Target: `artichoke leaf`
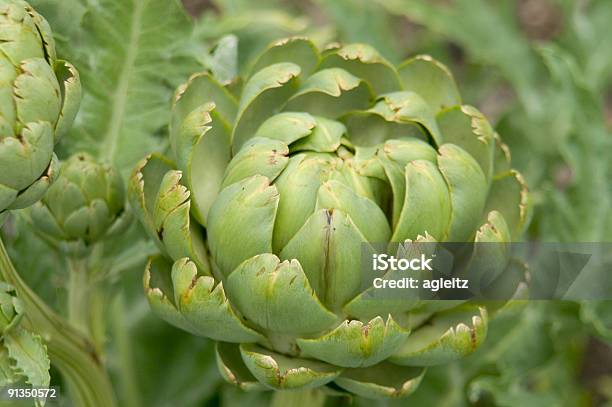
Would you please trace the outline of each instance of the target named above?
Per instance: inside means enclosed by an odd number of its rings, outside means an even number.
[[[159,235],[159,231],[157,226],[159,222],[155,220],[154,213],[160,187],[166,173],[175,169],[173,162],[158,154],[151,154],[140,161],[135,168],[130,178],[128,185],[128,199],[133,210],[148,234],[150,238],[154,239],[157,245],[164,250]]]
[[[274,223],[279,203],[279,193],[276,187],[270,184],[270,179],[260,175],[256,175],[235,183],[223,189],[218,196],[209,213],[208,238],[208,245],[217,265],[224,276],[228,276],[242,261],[261,253],[271,253]]]
[[[436,150],[425,142],[419,139],[410,138],[412,139],[393,140],[395,139],[387,140],[379,151],[379,155],[398,164],[402,169],[410,162],[417,160],[425,160],[436,164],[437,160]]]
[[[376,179],[376,177],[370,177],[359,172],[364,168],[360,168],[363,163],[357,163],[352,158],[342,162],[342,165],[338,166],[335,171],[329,173],[328,181],[336,181],[346,186],[354,192],[359,197],[368,199],[377,204],[379,208],[382,207],[386,208],[385,203],[389,197],[388,185],[386,183],[386,179]]]
[[[12,209],[8,207],[15,201],[15,200],[19,191],[4,185],[0,183],[0,212],[2,214],[6,213],[5,209]]]
[[[180,183],[182,175],[180,171],[169,170],[162,179],[153,209],[153,218],[158,237],[164,245],[165,251],[174,261],[184,257],[188,257],[195,261],[199,268],[209,274],[208,256],[203,239],[203,231],[190,215],[191,210],[190,192]]]
[[[59,173],[60,165],[56,155],[53,154],[49,165],[43,174],[32,184],[24,190],[18,192],[9,189],[14,200],[7,208],[8,210],[26,208],[32,205],[41,199],[47,191],[50,186],[55,182]],[[0,208],[3,208],[2,198],[0,198]],[[0,196],[2,196],[2,187],[0,181]]]
[[[334,380],[341,373],[342,369],[325,363],[304,359],[287,357],[252,344],[240,344],[240,351],[245,364],[251,373],[256,377],[258,381],[270,388],[278,390],[303,389],[317,388],[326,384]]]
[[[213,290],[214,278],[206,276],[197,276],[197,269],[194,263],[185,258],[171,264],[161,256],[155,256],[149,260],[144,277],[145,294],[154,313],[172,325],[198,336],[207,337],[218,340],[229,340],[247,342],[252,342],[263,339],[259,334],[243,324],[230,307],[223,291],[223,287],[219,283]]]
[[[112,225],[108,228],[105,237],[109,238],[118,236],[124,233],[129,227],[132,223],[133,219],[133,215],[130,209],[126,208],[116,219]]]
[[[61,91],[57,79],[53,70],[46,60],[39,58],[31,58],[22,61],[19,67],[20,74],[15,79],[13,85],[14,100],[17,116],[17,121],[23,124],[38,122],[46,122],[54,125],[59,117],[61,109]]]
[[[412,323],[406,324],[406,312],[422,306],[424,296],[416,290],[408,290],[400,297],[390,296],[386,288],[379,288],[369,285],[366,289],[349,302],[343,309],[344,313],[362,320],[371,319],[378,315],[391,314],[404,329]],[[414,241],[406,240],[407,245],[398,245],[395,258],[415,258],[423,254],[430,256],[435,250],[435,239],[426,232],[423,236],[419,235]],[[422,279],[427,272],[413,272],[409,275],[404,270],[389,270],[383,274],[374,274],[365,281],[372,282],[375,277],[397,280],[406,277],[413,277]],[[409,318],[411,323],[415,318]],[[408,317],[413,316],[408,313]]]
[[[64,221],[63,227],[69,239],[77,239],[80,237],[85,237],[85,239],[93,241],[98,239],[107,229],[110,225],[109,216],[110,213],[108,205],[101,199],[96,199],[91,202],[89,206],[84,206],[69,214]]]
[[[188,201],[190,197],[190,192],[185,186],[180,183],[182,176],[182,171],[170,170],[163,176],[159,185],[159,190],[153,206],[153,219],[155,223],[155,230],[161,230],[168,215],[171,212],[179,206]]]
[[[307,113],[303,112],[283,112],[272,116],[263,122],[255,134],[254,138],[267,138],[282,141],[289,145],[312,134],[317,122],[314,117]]]
[[[493,170],[493,177],[497,177],[507,173],[511,171],[511,154],[510,150],[506,144],[502,140],[498,133],[494,132],[494,137],[495,145],[494,149]]]
[[[398,68],[398,72],[405,90],[414,92],[422,96],[434,112],[436,113],[448,108],[461,104],[461,98],[457,86],[451,73],[445,65],[428,55],[419,55],[400,64]]]
[[[482,291],[482,298],[491,300],[486,302],[488,312],[492,313],[499,310],[507,303],[506,300],[527,299],[523,297],[527,294],[527,286],[524,284],[528,277],[528,267],[526,263],[516,258],[510,258],[508,263],[504,271]],[[495,302],[492,301],[499,300]]]
[[[412,367],[398,366],[387,362],[383,362],[376,365],[364,368],[359,368],[345,369],[340,376],[334,382],[342,388],[350,392],[369,399],[384,399],[401,398],[412,394],[418,387],[425,374],[426,370],[420,367]]]
[[[465,106],[457,106],[444,110],[437,115],[437,120],[445,142],[458,145],[470,154],[479,164],[489,184],[493,174],[493,163],[495,147],[494,131],[489,123],[482,113],[472,106],[463,105]]]
[[[464,242],[470,240],[480,222],[487,196],[488,186],[485,176],[477,162],[463,149],[453,144],[444,144],[439,148],[438,166],[447,183],[451,200],[451,220],[447,240],[453,242]]]
[[[249,391],[264,390],[265,388],[251,373],[247,368],[242,359],[239,346],[235,344],[220,342],[216,342],[215,346],[216,354],[216,360],[219,371],[221,375],[227,382],[236,386],[245,391]]]
[[[6,17],[3,17],[3,36],[7,39],[2,42],[1,48],[6,57],[12,61],[19,61],[29,58],[36,57],[42,59],[46,56],[51,60],[56,59],[55,48],[55,43],[49,26],[46,20],[39,14],[33,10],[29,14],[22,1],[21,3],[4,1],[0,6],[0,12]]]
[[[485,308],[469,305],[465,305],[449,310],[440,312],[434,315],[432,319],[421,326],[413,330],[411,336],[395,354],[389,358],[390,362],[401,365],[410,366],[432,366],[445,364],[463,357],[475,351],[485,339],[487,331],[488,321],[487,312]]]
[[[471,291],[475,294],[479,294],[504,272],[510,259],[510,249],[507,244],[511,239],[509,230],[504,218],[498,211],[491,211],[488,215],[487,222],[482,225],[477,231],[475,236],[473,250],[465,267],[456,277],[469,278],[471,282],[470,287]]]
[[[402,88],[399,76],[394,66],[386,60],[372,47],[366,44],[354,43],[356,44],[350,44],[328,52],[323,59],[321,63],[320,69],[335,67],[344,69],[357,77],[362,78],[369,83],[376,94],[381,94],[397,90]]]
[[[174,303],[178,310],[192,328],[196,330],[200,336],[204,336],[216,340],[231,342],[252,342],[263,340],[260,334],[243,324],[239,316],[235,313],[228,300],[222,283],[217,284],[213,277],[198,274],[198,269],[195,264],[187,258],[183,258],[174,262],[171,272],[171,278],[173,289]]]
[[[378,289],[374,287],[370,286],[346,304],[343,310],[346,315],[363,320],[374,318],[375,316],[387,313],[395,317],[418,307],[421,303],[416,290],[410,290],[400,298],[388,295],[384,288]],[[402,277],[394,277],[387,272],[382,278],[392,278],[397,279]],[[402,321],[397,321],[403,327],[409,326]]]
[[[36,202],[27,212],[31,219],[33,224],[35,224],[38,231],[44,235],[53,236],[58,236],[67,239],[67,236],[55,217],[51,212],[48,207],[40,202]]]
[[[388,140],[382,147],[377,150],[376,156],[385,173],[386,179],[389,183],[393,192],[392,197],[392,224],[394,228],[396,227],[404,204],[406,189],[406,165],[415,160],[426,160],[435,163],[437,160],[437,155],[434,149],[426,143],[417,139],[404,139],[400,140]]]
[[[69,131],[79,109],[82,93],[81,85],[78,72],[73,65],[66,61],[59,60],[54,63],[54,70],[59,82],[61,88],[62,102],[60,113],[57,121],[55,125],[55,140],[56,142]]]
[[[432,110],[420,95],[413,92],[405,91],[394,92],[381,95],[377,102],[369,111],[382,117],[387,121],[391,122],[415,124],[422,126],[428,133],[431,137],[436,145],[440,146],[444,140],[439,128]]]
[[[376,146],[390,139],[398,139],[415,138],[427,140],[427,131],[417,123],[413,122],[405,122],[389,121],[379,114],[370,110],[365,111],[356,111],[347,113],[341,119],[345,124],[347,128],[347,135],[351,141],[357,146],[368,147]]]
[[[405,177],[405,169],[407,166],[398,165],[392,161],[381,157],[379,160],[384,171],[385,176],[392,190],[391,199],[392,200],[391,205],[391,222],[392,228],[394,234],[401,214],[405,199],[406,186]],[[394,237],[393,234],[391,240],[393,241]]]
[[[291,145],[291,152],[304,151],[327,152],[335,152],[342,145],[342,138],[346,133],[346,128],[342,123],[324,118],[325,117],[316,117],[316,125],[311,134],[307,137],[297,141]]]
[[[373,200],[358,195],[346,185],[338,181],[330,180],[321,185],[318,192],[315,210],[326,209],[338,209],[346,213],[350,218],[369,243],[387,243],[391,235],[391,231],[385,215],[381,208]]]
[[[303,77],[309,77],[319,64],[319,53],[315,45],[309,39],[301,37],[291,37],[279,40],[269,45],[263,53],[259,55],[250,71],[254,74],[267,66],[283,62],[291,62],[301,67]]]
[[[265,138],[255,137],[246,142],[242,149],[238,153],[230,162],[226,170],[223,180],[222,189],[234,183],[255,175],[262,175],[273,181],[278,177],[288,164],[289,148],[285,142]]]
[[[362,282],[360,253],[363,244],[367,244],[367,240],[346,213],[338,209],[322,209],[313,213],[302,227],[282,250],[279,257],[283,259],[297,259],[300,263],[309,282],[314,289],[318,297],[331,310],[339,310],[352,298],[358,294]]]
[[[404,201],[401,207],[401,211],[391,239],[394,242],[402,242],[408,239],[413,240],[419,236],[428,233],[436,240],[440,241],[445,239],[451,218],[451,200],[448,187],[439,169],[432,162],[424,160],[416,160],[406,164],[405,177],[405,188]]]
[[[298,87],[298,79],[301,75],[301,69],[298,65],[291,63],[279,63],[265,67],[254,74],[245,85],[241,96],[239,108],[232,135],[232,150],[235,154],[249,138],[253,137],[257,130],[265,120],[280,109],[295,92]]]
[[[7,160],[11,159],[10,165],[8,161],[2,163],[2,173],[0,173],[0,184],[4,185],[14,190],[19,191],[26,189],[31,185],[32,181],[37,179],[44,173],[53,157],[53,149],[54,145],[53,134],[53,130],[49,122],[41,121],[28,123],[21,129],[20,137],[3,137],[0,141],[0,157]],[[20,157],[20,159],[14,159]]]
[[[504,174],[496,176],[493,180],[488,198],[485,207],[487,211],[495,210],[500,212],[506,221],[511,235],[511,239],[514,240],[520,237],[529,221],[530,209],[528,191],[526,181],[520,173],[514,170],[512,170]]]
[[[307,79],[300,88],[288,101],[285,110],[292,111],[304,111],[314,115],[335,119],[353,110],[363,110],[368,107],[373,96],[370,87],[363,81],[340,68],[329,68],[317,72]]]
[[[240,264],[228,277],[226,283],[227,294],[234,305],[247,319],[268,331],[280,334],[306,335],[326,330],[332,326],[336,320],[336,315],[324,308],[311,287],[301,267],[300,263],[296,260],[286,260],[282,262],[274,254],[263,254],[253,257]]]
[[[399,326],[389,314],[386,323],[380,315],[366,323],[356,320],[346,320],[335,329],[323,336],[311,339],[298,338],[297,343],[304,356],[311,357],[336,365],[344,367],[365,367],[374,365],[386,359],[400,348],[408,338],[410,332]]]
[[[11,370],[24,378],[26,383],[36,387],[48,387],[51,379],[49,374],[50,366],[50,361],[47,352],[47,347],[43,339],[40,335],[31,332],[20,327],[16,327],[9,332],[5,332],[2,337],[2,344],[8,353],[8,358],[10,361]]]
[[[372,161],[376,160],[378,165],[372,162],[366,164],[366,168],[359,168],[365,175],[372,176],[383,180],[389,182],[394,192],[393,219],[393,223],[395,224],[399,215],[404,197],[404,171],[407,164],[412,161],[421,159],[437,163],[437,154],[434,148],[422,140],[414,138],[403,138],[401,139],[392,139],[388,140],[381,146],[377,146],[375,150],[375,157]]]
[[[275,185],[281,197],[274,226],[273,247],[275,254],[280,251],[304,224],[315,208],[317,193],[323,179],[327,177],[333,166],[334,160],[331,155],[321,155],[309,153],[302,153],[291,157],[288,165],[281,175],[277,178]]]
[[[164,258],[160,255],[150,258],[146,266],[143,281],[145,295],[153,312],[159,317],[170,324],[195,335],[201,335],[187,320],[178,310],[174,302],[174,292],[171,279],[171,269],[172,265]]]
[[[228,125],[218,114],[214,103],[207,103],[196,108],[186,116],[180,126],[174,131],[172,140],[178,168],[184,172],[185,182],[191,192],[192,214],[206,227],[209,210],[221,189],[224,174],[231,157],[230,132]]]
[[[187,82],[179,87],[174,96],[172,108],[172,113],[170,125],[170,137],[173,144],[176,133],[181,127],[187,116],[203,105],[209,104],[213,104],[221,120],[226,123],[233,123],[237,113],[237,107],[238,103],[232,94],[221,84],[207,72],[193,74]]]

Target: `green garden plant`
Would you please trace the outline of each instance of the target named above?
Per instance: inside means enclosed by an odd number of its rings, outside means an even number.
[[[610,404],[612,315],[609,279],[612,220],[610,105],[612,55],[605,39],[612,35],[612,3],[608,0],[451,1],[401,0],[0,0],[0,405],[15,405],[8,391],[56,388],[61,398],[28,398],[23,405],[92,407],[241,406],[457,406],[589,406]],[[470,279],[470,290],[377,289],[373,278],[398,282],[406,275],[440,283],[447,276]],[[371,270],[372,253],[431,260],[434,270]],[[572,253],[581,241],[592,253]]]
[[[81,89],[78,73],[70,63],[57,59],[53,36],[47,21],[23,0],[2,0],[0,6],[0,217],[7,210],[27,207],[41,198],[58,173],[57,158],[53,152],[55,143],[69,130],[79,106]]]
[[[449,69],[429,56],[417,56],[395,67],[366,44],[332,45],[320,52],[308,39],[293,38],[273,43],[256,61],[242,83],[221,84],[208,73],[196,74],[176,92],[169,134],[174,160],[155,154],[140,162],[130,181],[129,196],[136,213],[164,255],[151,259],[144,277],[146,294],[155,313],[186,331],[217,340],[217,360],[222,376],[244,389],[309,390],[344,391],[369,398],[405,397],[416,389],[427,366],[445,364],[472,353],[486,337],[487,308],[449,302],[369,301],[361,290],[360,251],[362,244],[396,242],[508,242],[519,238],[528,220],[528,192],[521,175],[511,168],[509,151],[481,113],[472,106],[463,105]],[[512,267],[502,254],[497,259],[501,267]]]

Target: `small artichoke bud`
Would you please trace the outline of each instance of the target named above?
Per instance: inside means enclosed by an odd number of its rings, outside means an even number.
[[[69,130],[79,107],[81,90],[78,73],[68,62],[57,60],[52,33],[46,20],[23,0],[0,0],[0,215],[9,210],[27,207],[42,197],[58,172],[57,159],[53,151],[55,144],[61,136]]]
[[[84,153],[77,153],[63,163],[57,181],[51,186],[42,200],[31,207],[30,211],[32,223],[38,232],[49,241],[69,254],[76,255],[84,254],[94,244],[120,232],[129,224],[129,216],[125,209],[125,197],[124,186],[121,176],[111,165],[97,163],[92,156]]]

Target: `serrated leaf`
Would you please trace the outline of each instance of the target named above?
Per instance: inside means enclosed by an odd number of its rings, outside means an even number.
[[[43,342],[40,336],[20,328],[17,328],[4,335],[3,342],[8,352],[9,357],[14,363],[14,369],[26,378],[26,382],[34,387],[49,387],[50,379],[49,368],[50,370],[50,361],[47,352],[46,346]]]

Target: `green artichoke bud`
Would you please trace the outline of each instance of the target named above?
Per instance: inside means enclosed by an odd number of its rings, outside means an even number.
[[[77,71],[72,65],[56,58],[53,36],[46,20],[22,0],[0,0],[0,215],[7,210],[27,207],[41,198],[55,177],[58,169],[56,157],[53,152],[54,146],[60,137],[68,131],[78,110],[81,90]]]
[[[122,232],[129,222],[129,212],[125,210],[125,195],[123,182],[119,172],[109,165],[97,163],[89,154],[79,153],[72,156],[63,163],[57,180],[48,190],[42,200],[36,203],[28,209],[31,221],[37,230],[46,240],[70,254],[78,255],[83,254],[94,244]]]
[[[318,51],[311,42],[300,37],[274,43],[257,59],[241,90],[222,85],[207,73],[194,75],[176,94],[169,134],[175,160],[152,154],[137,166],[129,187],[129,198],[142,223],[165,255],[151,260],[144,276],[145,288],[151,307],[166,320],[190,332],[217,340],[217,360],[223,377],[243,388],[304,389],[335,384],[346,391],[370,398],[401,397],[416,389],[426,367],[448,363],[474,351],[487,335],[486,307],[451,301],[427,303],[392,300],[369,301],[361,287],[360,249],[364,244],[413,241],[434,242],[510,242],[521,234],[527,220],[527,189],[519,173],[510,168],[509,151],[478,109],[463,105],[449,69],[427,56],[419,56],[395,67],[367,45],[355,44]],[[502,268],[512,267],[502,250],[486,257]],[[484,255],[475,251],[469,261],[475,262]]]

